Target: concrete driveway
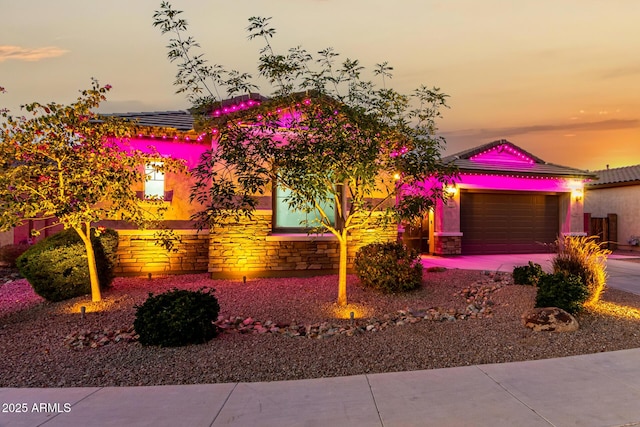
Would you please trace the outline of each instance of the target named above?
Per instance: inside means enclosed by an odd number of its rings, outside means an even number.
[[[640,262],[634,262],[628,260],[633,259],[640,261],[640,256],[630,257],[632,256],[611,255],[608,260],[607,265],[608,278],[607,282],[610,287],[640,295]]]
[[[465,255],[445,257],[422,255],[422,262],[425,267],[444,267],[450,269],[462,269],[507,272],[512,273],[514,267],[525,265],[530,261],[540,264],[546,272],[552,272],[551,261],[554,255],[553,253],[544,253],[540,254],[515,254],[493,255]],[[611,254],[607,260],[608,286],[640,295],[640,262],[632,262],[631,259],[640,260],[640,255]]]

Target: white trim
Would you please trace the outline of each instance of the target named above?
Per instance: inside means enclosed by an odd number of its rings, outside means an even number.
[[[583,232],[568,232],[564,233],[563,231],[562,235],[565,236],[575,236],[586,237],[587,235],[587,233]]]
[[[462,237],[464,233],[460,232],[434,232],[433,234],[434,236],[447,237]]]
[[[324,235],[326,234],[316,235],[318,234],[294,233],[280,233],[266,236],[266,241],[337,241],[337,237],[332,234]]]

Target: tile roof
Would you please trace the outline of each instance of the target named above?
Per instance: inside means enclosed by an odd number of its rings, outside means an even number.
[[[167,111],[139,112],[118,113],[104,114],[104,116],[112,116],[136,121],[137,126],[142,127],[173,129],[182,132],[188,132],[193,131],[196,125],[196,116],[204,111],[195,107],[192,111],[184,110]],[[208,105],[206,114],[214,120],[222,116],[228,116],[233,117],[234,115],[241,114],[244,110],[258,106],[269,99],[257,93],[249,93],[251,94],[238,96]]]
[[[451,164],[457,167],[460,172],[475,173],[487,173],[503,175],[512,174],[531,176],[566,177],[585,178],[595,179],[597,177],[594,173],[584,170],[548,163],[505,139],[495,141],[454,154],[443,158],[443,162]],[[507,146],[516,151],[529,158],[530,162],[480,162],[470,159],[475,156],[500,146]]]
[[[587,185],[592,187],[605,186],[616,186],[634,184],[640,184],[640,165],[635,165],[626,167],[614,168],[594,171],[592,172],[600,178],[587,184]]]
[[[193,130],[194,124],[194,118],[190,112],[185,110],[177,110],[175,111],[138,112],[103,114],[106,116],[113,116],[136,121],[139,126],[171,128],[181,131],[189,131]]]

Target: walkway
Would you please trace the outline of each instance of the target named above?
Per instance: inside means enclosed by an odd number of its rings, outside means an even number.
[[[285,382],[146,387],[41,389],[0,389],[1,426],[86,426],[248,426],[328,426],[332,427],[345,426],[489,426],[493,427],[576,426],[640,426],[640,349],[565,358],[431,370]],[[6,413],[15,410],[16,405],[25,405],[26,413]],[[37,413],[41,409],[54,412]]]

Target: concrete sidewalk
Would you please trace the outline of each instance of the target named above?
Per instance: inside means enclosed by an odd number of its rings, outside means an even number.
[[[0,389],[1,426],[204,426],[332,426],[493,426],[517,427],[538,426],[640,426],[640,349],[565,358],[431,370],[281,382],[146,387],[41,389]],[[15,413],[16,405],[25,406],[25,413]]]
[[[519,426],[640,426],[640,349],[554,359],[417,371],[281,382],[243,383],[180,386],[134,387],[20,389],[0,388],[0,427],[17,426],[276,426],[341,426]],[[551,254],[493,256],[423,257],[424,266],[433,266],[511,272],[515,265],[525,265],[530,259],[549,271]],[[609,286],[640,294],[640,264],[626,261],[614,256],[608,262]]]

